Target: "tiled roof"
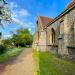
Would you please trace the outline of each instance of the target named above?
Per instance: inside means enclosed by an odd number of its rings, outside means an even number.
[[[39,16],[43,26],[46,27],[48,26],[46,25],[52,21],[54,19],[43,16]]]
[[[75,0],[73,0],[67,7],[67,9],[72,7],[75,3]]]

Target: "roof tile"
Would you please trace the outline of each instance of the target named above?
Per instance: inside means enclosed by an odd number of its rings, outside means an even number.
[[[72,7],[75,3],[75,0],[73,0],[67,7],[67,9]]]
[[[47,24],[53,20],[54,19],[50,18],[44,16],[40,16],[41,21],[44,27],[47,27]]]

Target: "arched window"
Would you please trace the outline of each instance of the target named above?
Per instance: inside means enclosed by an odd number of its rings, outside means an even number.
[[[51,37],[52,35],[52,43],[55,43],[55,31],[52,27],[51,31],[52,33]]]

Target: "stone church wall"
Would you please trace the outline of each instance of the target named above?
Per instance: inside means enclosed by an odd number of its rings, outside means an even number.
[[[53,53],[58,54],[62,56],[75,55],[75,8],[74,8],[69,12],[68,12],[63,16],[57,20],[53,23],[48,26],[46,30],[41,30],[42,28],[38,30],[39,32],[39,38],[37,47],[39,51],[49,51]],[[53,38],[54,42],[52,41],[52,37],[56,38],[54,40]],[[54,33],[53,35],[52,31],[53,29]]]
[[[73,10],[69,12],[61,18],[57,20],[56,22],[54,22],[54,23],[47,27],[47,35],[49,38],[47,39],[47,45],[48,45],[47,49],[52,51],[53,48],[53,51],[57,50],[56,51],[58,51],[58,54],[60,54],[60,55],[68,55],[74,53],[72,51],[74,51],[74,48],[75,48],[75,28],[74,28],[75,27],[75,23],[74,22],[75,22],[75,10]],[[52,35],[51,35],[51,28],[53,28],[55,30],[55,43],[51,43],[52,40],[50,40],[50,37],[52,37]],[[60,26],[61,24],[60,23],[61,21],[63,21],[63,29],[62,30],[63,30],[63,34],[62,35],[60,34]],[[56,49],[56,46],[55,45],[59,46],[57,48],[58,48],[58,50]],[[71,52],[71,53],[68,53]],[[55,49],[55,50],[54,49]],[[71,50],[71,51],[70,51]]]

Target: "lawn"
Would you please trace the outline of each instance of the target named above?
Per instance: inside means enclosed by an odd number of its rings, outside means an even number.
[[[5,52],[5,53],[0,55],[0,63],[1,63],[5,62],[14,57],[20,54],[23,49],[24,48],[15,48],[11,49]]]
[[[75,75],[75,63],[74,62],[61,59],[54,55],[48,52],[41,52],[33,51],[33,56],[35,60],[36,65],[36,69],[35,72],[36,70],[35,74],[38,75]]]

